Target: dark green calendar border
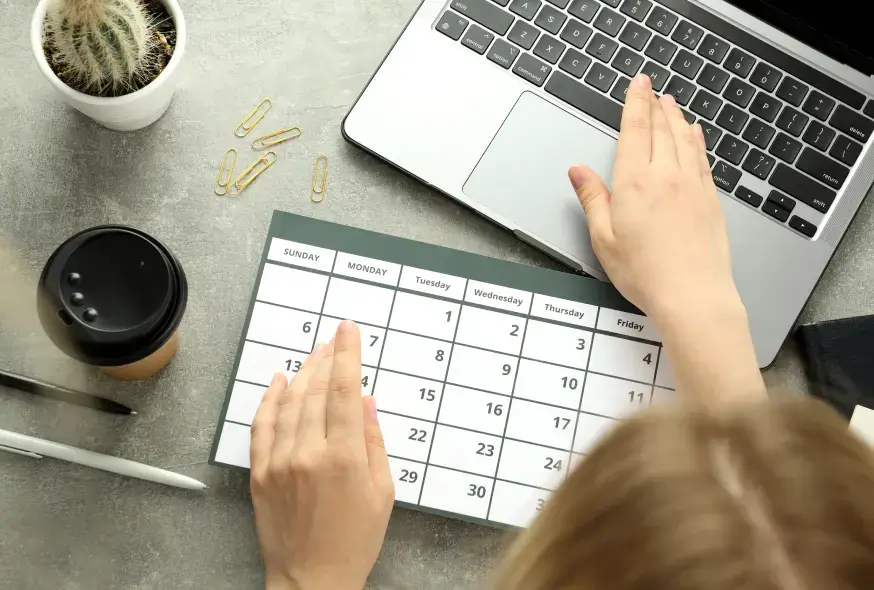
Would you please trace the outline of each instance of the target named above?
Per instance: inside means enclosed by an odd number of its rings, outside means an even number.
[[[493,284],[632,313],[642,313],[620,295],[611,284],[575,274],[534,267],[370,231],[275,210],[270,224],[230,377],[209,457],[209,464],[247,473],[245,468],[220,462],[215,459],[221,431],[224,426],[245,339],[255,302],[255,290],[260,283],[272,239],[279,238],[438,272]],[[396,501],[396,506],[496,528],[514,529],[515,527],[487,520]]]

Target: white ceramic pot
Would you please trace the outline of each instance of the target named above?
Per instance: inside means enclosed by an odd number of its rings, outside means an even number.
[[[30,39],[34,56],[40,69],[43,74],[68,104],[107,128],[123,131],[131,131],[143,128],[154,122],[164,114],[170,105],[175,89],[179,66],[184,56],[186,45],[186,26],[182,11],[177,0],[161,0],[173,19],[176,31],[176,44],[173,55],[163,72],[147,86],[133,93],[118,97],[107,98],[91,96],[72,89],[59,79],[48,63],[43,50],[44,32],[44,23],[47,0],[40,0],[32,19]]]

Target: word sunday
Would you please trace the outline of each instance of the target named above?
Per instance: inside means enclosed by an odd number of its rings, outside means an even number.
[[[318,262],[320,255],[302,251],[294,249],[287,248],[283,251],[285,255],[293,258],[298,258]]]

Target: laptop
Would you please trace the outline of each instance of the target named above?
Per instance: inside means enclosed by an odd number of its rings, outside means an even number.
[[[630,79],[640,71],[651,76],[656,93],[672,93],[689,121],[699,122],[705,131],[713,175],[727,220],[737,285],[747,309],[760,367],[770,366],[874,181],[874,155],[869,148],[874,127],[874,50],[867,21],[854,3],[775,0],[424,0],[346,117],[342,133],[350,141],[463,204],[574,269],[607,279],[591,248],[585,216],[566,177],[569,166],[585,162],[610,183],[624,96]]]

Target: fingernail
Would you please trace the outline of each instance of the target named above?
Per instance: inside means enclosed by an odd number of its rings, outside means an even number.
[[[370,418],[377,419],[377,410],[375,398],[372,396],[364,396],[365,404],[367,413]]]
[[[574,166],[569,169],[568,173],[569,179],[575,191],[577,191],[585,184],[587,177],[586,171],[583,167],[579,166]]]
[[[666,95],[663,95],[662,99],[667,106],[672,107],[676,106],[676,102],[673,96],[669,94],[664,94]]]
[[[338,334],[347,335],[353,331],[354,327],[354,323],[348,320],[344,320],[339,324],[337,332]]]
[[[281,381],[284,377],[285,376],[280,373],[275,373],[273,377],[271,382],[271,386],[277,385],[281,383]]]
[[[651,80],[647,75],[643,74],[637,74],[633,80],[633,84],[637,87],[644,90],[648,90],[651,86]]]
[[[693,131],[697,138],[702,139],[703,141],[704,137],[703,130],[700,124],[696,123],[691,127],[693,127]]]

